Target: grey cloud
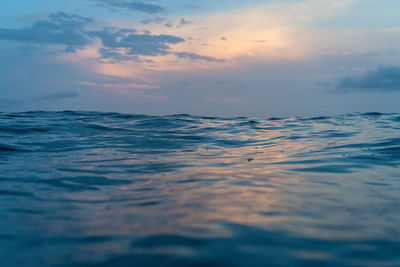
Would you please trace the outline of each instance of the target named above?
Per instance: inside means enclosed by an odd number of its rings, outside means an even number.
[[[18,48],[20,57],[27,56],[32,52],[39,53],[34,51],[39,47],[31,46],[35,44],[66,45],[66,52],[75,52],[77,48],[83,48],[93,43],[99,39],[103,47],[99,48],[100,61],[105,60],[111,63],[123,61],[130,61],[144,62],[141,56],[175,55],[181,58],[189,58],[193,60],[202,60],[212,62],[223,62],[224,60],[192,53],[171,51],[170,46],[174,44],[185,42],[185,39],[177,36],[163,34],[157,35],[152,35],[148,30],[139,31],[132,29],[128,29],[112,27],[95,30],[88,30],[86,27],[94,21],[89,18],[59,12],[55,14],[51,14],[48,20],[40,20],[34,23],[33,26],[20,29],[0,29],[0,40],[17,41],[25,46]],[[51,55],[52,51],[41,47],[39,50],[45,52],[41,54]]]
[[[180,58],[188,58],[194,60],[202,60],[210,62],[225,62],[227,61],[223,59],[213,58],[215,57],[204,56],[193,53],[181,52],[176,52],[178,53],[173,53]]]
[[[42,97],[38,98],[38,100],[61,100],[69,98],[75,98],[79,96],[79,94],[75,92],[56,92],[58,93],[54,93],[48,94]]]
[[[184,18],[181,18],[180,22],[180,26],[186,25],[193,24],[193,21],[188,20]]]
[[[147,18],[141,21],[142,24],[146,24],[145,25],[154,23],[155,24],[159,24],[163,23],[166,19],[161,17],[150,17],[152,18]]]
[[[107,29],[102,31],[91,32],[90,34],[101,39],[104,48],[100,49],[100,53],[103,59],[109,59],[119,61],[133,60],[141,62],[140,58],[137,56],[152,56],[173,54],[180,58],[188,58],[194,60],[201,60],[211,62],[225,62],[225,60],[207,56],[199,55],[194,53],[182,52],[173,52],[169,50],[169,45],[186,41],[179,37],[168,35],[152,35],[147,33],[141,34],[127,30],[120,30],[114,31],[111,29]],[[126,49],[123,51],[120,49]]]
[[[166,23],[165,22],[164,26],[170,28],[172,28],[174,26],[172,22],[170,21]]]
[[[359,91],[376,91],[387,92],[400,91],[400,66],[382,66],[377,69],[372,71],[367,71],[359,77],[352,77],[350,76],[342,78],[338,85],[337,84],[336,90],[340,92]]]
[[[151,35],[147,33],[143,34],[139,34],[133,31],[123,29],[116,31],[111,31],[107,29],[100,31],[94,31],[89,34],[92,36],[97,37],[101,39],[103,46],[107,48],[109,57],[113,53],[119,53],[117,49],[127,49],[126,54],[129,55],[138,55],[151,56],[164,55],[169,54],[169,45],[186,41],[182,38],[170,35]]]
[[[182,27],[186,25],[194,24],[194,22],[186,19],[184,18],[182,18],[178,21],[174,23],[172,20],[168,20],[164,18],[160,17],[153,17],[155,18],[150,18],[142,20],[142,24],[149,24],[151,23],[160,24],[164,23],[164,26],[170,28],[174,28],[174,27],[178,28]]]
[[[94,0],[97,1],[97,2],[112,8],[121,8],[135,11],[139,11],[147,13],[152,13],[150,14],[164,12],[165,8],[161,6],[142,2],[125,0]]]
[[[127,61],[132,60],[139,61],[139,58],[137,57],[128,56],[122,53],[112,49],[106,48],[101,48],[100,47],[99,52],[101,56],[101,59],[107,59],[112,61],[108,63],[117,63],[121,61]]]
[[[84,28],[87,24],[92,22],[92,19],[75,15],[71,15],[61,12],[55,14],[51,14],[48,20],[39,20],[30,27],[19,29],[8,29],[0,28],[0,39],[3,40],[16,41],[21,42],[43,44],[53,44],[66,45],[66,52],[74,52],[78,47],[82,47],[90,43],[90,39],[85,35]]]

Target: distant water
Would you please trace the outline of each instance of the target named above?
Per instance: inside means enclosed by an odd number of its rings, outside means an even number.
[[[0,266],[264,266],[400,266],[400,115],[374,113],[312,118],[246,118],[195,117],[187,115],[153,116],[68,111],[54,112],[0,113]]]

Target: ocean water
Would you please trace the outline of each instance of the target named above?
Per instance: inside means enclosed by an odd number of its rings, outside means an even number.
[[[400,266],[400,115],[373,113],[327,117],[299,118],[196,117],[187,115],[155,116],[66,111],[51,112],[0,113],[0,266],[285,266]]]

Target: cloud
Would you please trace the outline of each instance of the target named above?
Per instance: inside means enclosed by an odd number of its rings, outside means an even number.
[[[5,40],[19,42],[26,45],[20,49],[23,55],[29,55],[25,52],[32,50],[32,44],[63,45],[67,46],[65,51],[74,53],[78,49],[86,48],[92,45],[96,45],[97,40],[101,41],[101,47],[95,46],[98,53],[98,59],[105,60],[109,63],[114,63],[126,61],[145,62],[152,62],[150,58],[143,59],[140,57],[154,57],[162,55],[175,55],[180,58],[189,58],[195,60],[202,60],[210,62],[222,62],[221,60],[211,57],[199,55],[192,53],[180,52],[178,53],[173,51],[170,46],[180,43],[184,43],[185,39],[177,36],[165,34],[154,35],[145,30],[140,32],[134,29],[120,28],[107,28],[88,30],[87,26],[94,21],[93,19],[71,14],[61,12],[50,15],[48,19],[35,22],[32,26],[19,29],[0,29],[0,40]]]
[[[186,18],[181,18],[180,21],[180,26],[193,24],[195,22],[185,19]]]
[[[38,98],[38,100],[61,100],[69,98],[76,98],[80,95],[78,93],[74,92],[56,92],[58,93],[54,93],[48,94],[42,97]]]
[[[147,102],[152,102],[154,101],[159,102],[163,102],[167,100],[167,98],[160,89],[159,85],[152,83],[147,83],[142,81],[129,78],[113,77],[109,77],[107,78],[97,79],[89,81],[85,80],[74,82],[74,83],[87,91],[90,89],[94,89],[99,93],[109,95],[111,91],[113,94],[122,96],[126,99],[131,99],[132,97],[136,100]]]
[[[139,89],[143,90],[152,89],[159,89],[158,85],[151,84],[137,83],[123,83],[119,82],[107,83],[94,82],[86,81],[81,81],[76,83],[78,84],[93,87],[99,87],[117,89]]]
[[[145,24],[145,25],[154,23],[155,24],[159,24],[163,23],[166,19],[162,17],[158,17],[158,16],[156,17],[146,18],[140,22],[143,24]]]
[[[225,62],[225,60],[193,53],[185,52],[175,52],[170,49],[170,45],[172,45],[185,42],[185,39],[176,36],[163,34],[159,35],[152,35],[148,33],[138,33],[137,31],[128,29],[104,29],[100,31],[94,31],[89,33],[91,36],[99,38],[101,40],[103,47],[99,51],[103,59],[107,59],[113,62],[117,62],[135,60],[133,61],[144,62],[140,58],[140,56],[174,55],[180,58],[188,58],[192,60],[200,60],[210,62]]]
[[[90,35],[101,39],[103,45],[109,52],[118,53],[118,49],[125,49],[126,55],[138,55],[151,56],[164,55],[169,53],[169,44],[176,44],[181,42],[185,42],[185,39],[176,36],[168,35],[160,34],[162,35],[153,35],[145,33],[143,34],[136,33],[136,31],[128,29],[118,29],[117,31],[113,31],[108,29],[103,30],[90,32]]]
[[[400,91],[400,66],[382,66],[377,69],[364,72],[364,74],[359,77],[353,77],[349,76],[342,78],[338,85],[337,84],[336,90],[340,92],[357,91],[372,91],[389,92]]]
[[[222,59],[220,59],[212,57],[199,55],[194,53],[180,52],[173,53],[180,58],[188,58],[192,60],[201,60],[209,62],[220,62],[218,63],[226,62],[226,60]]]
[[[90,43],[92,41],[85,35],[84,28],[85,26],[93,21],[92,19],[60,12],[50,15],[49,20],[39,20],[30,27],[19,29],[8,29],[0,28],[0,39],[5,40],[21,42],[30,44],[34,43],[39,44],[51,44],[66,45],[66,52],[74,52],[77,48],[82,47]]]
[[[66,45],[66,52],[75,52],[77,48],[83,48],[93,43],[95,38],[99,38],[104,46],[98,50],[103,58],[113,58],[117,60],[121,60],[136,59],[128,56],[153,56],[169,54],[169,45],[185,42],[185,39],[176,36],[163,34],[159,35],[152,35],[148,32],[143,33],[139,33],[134,29],[123,29],[119,28],[109,29],[107,28],[95,31],[90,31],[86,30],[86,25],[94,21],[92,19],[60,12],[55,14],[51,14],[48,20],[40,20],[34,23],[33,26],[20,29],[0,29],[0,40],[4,40],[15,41],[28,44],[36,43],[39,44],[53,44]]]
[[[97,2],[103,5],[113,8],[121,8],[135,11],[139,11],[152,14],[157,13],[164,12],[166,11],[164,7],[158,5],[140,2],[136,1],[122,0],[94,0]]]
[[[157,16],[156,17],[152,17],[143,19],[141,22],[141,23],[146,25],[151,24],[163,24],[165,27],[170,28],[181,28],[181,27],[194,24],[195,22],[191,20],[183,18],[177,19],[168,19],[163,17]]]
[[[135,57],[127,56],[122,53],[119,52],[112,49],[104,48],[100,48],[99,51],[99,53],[102,59],[110,60],[109,63],[117,63],[123,61],[127,61],[131,60],[140,61],[139,57]]]

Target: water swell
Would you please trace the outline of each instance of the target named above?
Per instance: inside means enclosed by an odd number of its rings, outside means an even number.
[[[3,152],[3,153],[12,152],[26,152],[27,150],[22,149],[15,146],[9,145],[0,144],[0,153]]]
[[[400,116],[396,114],[371,113],[301,118],[202,117],[185,114],[154,116],[78,111],[0,113],[0,204],[2,215],[0,222],[0,257],[2,266],[22,266],[24,261],[33,266],[133,266],[203,265],[216,266],[315,265],[340,266],[399,265],[400,183],[399,177],[400,155]],[[23,256],[17,251],[26,251]]]

